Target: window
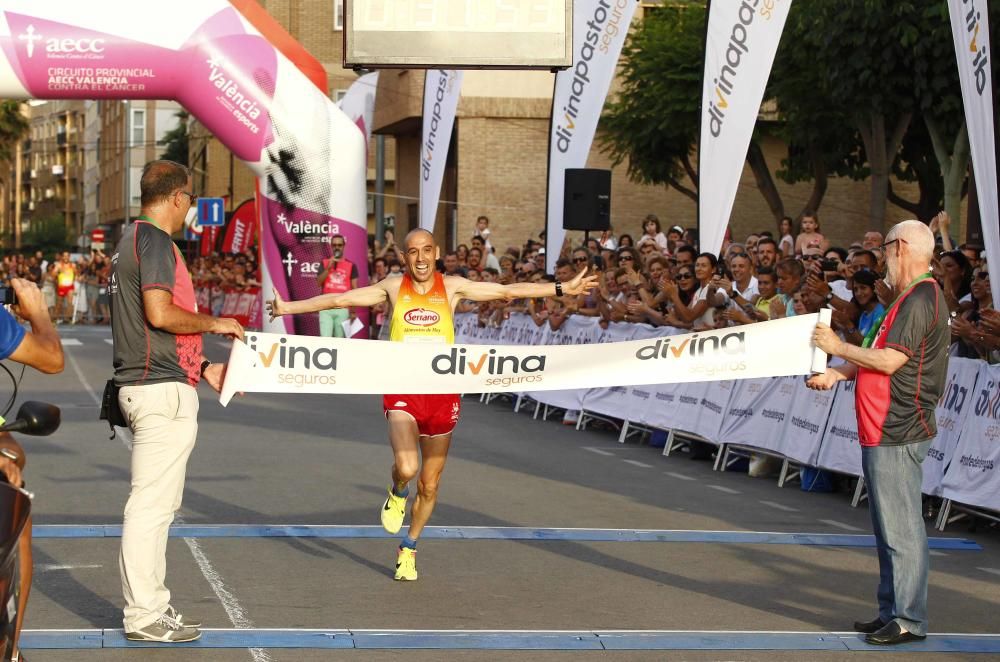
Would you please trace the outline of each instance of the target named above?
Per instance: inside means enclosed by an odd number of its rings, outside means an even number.
[[[335,31],[339,31],[343,30],[344,18],[344,0],[333,0],[334,18],[334,23],[333,28]]]
[[[130,171],[130,184],[129,188],[130,206],[137,206],[141,204],[141,196],[140,185],[142,170],[142,168],[133,166]]]
[[[141,109],[132,109],[131,134],[131,141],[130,146],[143,145],[146,140],[146,126],[145,119],[146,111]]]

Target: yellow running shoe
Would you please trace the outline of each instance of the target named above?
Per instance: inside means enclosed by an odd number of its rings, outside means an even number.
[[[384,529],[391,534],[397,534],[402,526],[405,514],[406,497],[401,497],[394,495],[390,485],[388,492],[388,497],[384,503],[381,513],[381,522]]]
[[[414,581],[418,579],[418,574],[415,565],[415,560],[416,550],[408,548],[399,548],[394,579],[397,581]]]

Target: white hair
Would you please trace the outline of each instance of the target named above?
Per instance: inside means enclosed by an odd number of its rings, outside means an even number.
[[[918,220],[905,220],[892,227],[886,236],[886,241],[901,239],[905,241],[911,255],[915,258],[930,261],[933,257],[935,243],[933,234],[927,225]]]

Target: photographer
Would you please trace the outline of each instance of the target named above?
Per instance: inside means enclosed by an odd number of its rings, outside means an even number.
[[[46,374],[54,374],[63,371],[64,360],[61,342],[51,319],[40,290],[35,284],[23,279],[13,278],[11,284],[16,298],[14,311],[31,325],[31,331],[25,330],[5,307],[0,307],[0,360],[9,359],[27,366],[33,367]],[[14,638],[15,652],[30,591],[32,575],[32,555],[31,551],[32,523],[29,517],[18,542],[19,560],[19,586],[16,624]],[[25,454],[19,443],[8,433],[0,433],[0,471],[10,484],[19,487],[23,485],[22,473],[25,465]]]

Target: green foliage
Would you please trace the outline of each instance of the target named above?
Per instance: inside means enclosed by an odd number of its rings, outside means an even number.
[[[703,3],[677,3],[652,10],[630,36],[624,47],[621,62],[621,92],[607,107],[601,125],[601,146],[616,165],[629,159],[629,177],[635,182],[677,185],[685,173],[684,165],[696,147],[698,136],[699,103],[704,59],[703,40],[707,14]]]
[[[0,104],[0,161],[9,162],[13,160],[14,148],[19,140],[23,138],[28,132],[30,125],[28,120],[21,112],[21,101],[3,100]]]
[[[22,250],[41,250],[47,255],[64,250],[74,242],[70,230],[66,227],[64,215],[60,213],[45,218],[32,220],[30,231],[25,232],[22,237]]]
[[[164,151],[161,153],[160,158],[169,160],[188,166],[188,147],[189,143],[188,128],[189,112],[182,110],[173,115],[179,119],[177,127],[165,133],[162,139],[157,144],[165,147]]]

